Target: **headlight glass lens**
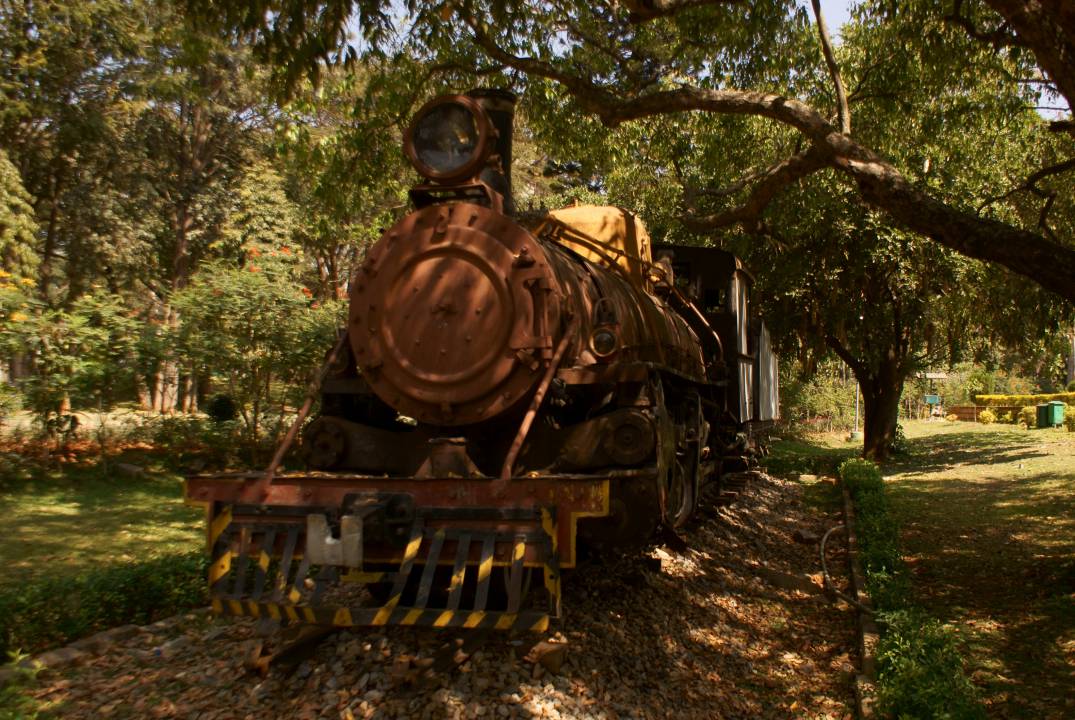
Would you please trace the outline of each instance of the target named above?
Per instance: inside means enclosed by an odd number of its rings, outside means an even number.
[[[595,331],[591,338],[591,342],[593,350],[598,356],[605,357],[610,355],[616,351],[618,346],[618,340],[617,335],[611,330],[606,328],[602,328]]]
[[[420,162],[438,174],[446,175],[458,170],[472,160],[478,148],[479,134],[477,119],[469,108],[457,102],[448,102],[435,106],[417,120],[414,126],[413,142],[415,154]]]

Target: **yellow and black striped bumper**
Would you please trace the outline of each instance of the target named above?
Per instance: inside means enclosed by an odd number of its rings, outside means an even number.
[[[273,522],[266,519],[234,516],[232,505],[221,506],[210,521],[209,538],[213,553],[209,576],[213,610],[222,615],[245,616],[340,627],[390,625],[544,631],[560,616],[560,576],[555,510],[543,508],[532,512],[532,521],[505,531],[501,528],[469,528],[460,525],[432,526],[421,514],[415,519],[405,544],[388,570],[384,561],[374,561],[371,568],[313,564],[305,550],[305,527],[299,523]],[[341,600],[340,587],[379,586],[382,603],[369,602],[374,594],[354,593]],[[494,573],[503,582],[504,592],[497,594],[492,589]],[[540,574],[541,584],[531,581]]]

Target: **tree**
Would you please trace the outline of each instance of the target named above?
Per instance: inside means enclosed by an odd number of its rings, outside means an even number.
[[[56,422],[69,414],[72,407],[107,408],[134,379],[133,358],[137,321],[119,298],[99,287],[74,301],[70,309],[51,308],[37,301],[8,316],[0,331],[7,349],[27,353],[34,373],[20,380],[30,409],[44,429],[52,436],[67,426]]]
[[[317,270],[310,286],[318,299],[342,298],[351,268],[358,262],[361,252],[379,236],[381,228],[391,226],[406,207],[409,168],[399,150],[403,129],[416,102],[423,99],[424,86],[415,63],[404,58],[402,62],[374,64],[349,73],[329,72],[320,88],[303,87],[283,108],[276,127],[277,145],[285,170],[288,193],[303,210],[296,237]],[[405,90],[391,93],[391,86]]]
[[[10,275],[25,279],[32,278],[37,270],[38,259],[35,252],[37,227],[29,194],[25,191],[17,168],[10,162],[5,151],[0,148],[0,268]]]
[[[992,341],[1024,346],[1030,334],[1045,335],[1057,325],[1060,303],[1045,299],[1001,269],[992,271],[893,226],[890,220],[863,204],[831,168],[811,174],[769,199],[764,218],[740,228],[726,227],[713,241],[740,254],[756,272],[765,315],[783,351],[800,357],[808,371],[835,353],[852,368],[864,390],[867,455],[882,458],[893,444],[901,387],[917,370],[946,364],[971,355]],[[919,50],[907,49],[875,68],[875,56],[886,48],[899,47],[892,24],[867,24],[845,29],[846,43],[839,53],[850,77],[863,78],[853,88],[858,138],[910,169],[907,180],[956,206],[986,206],[1008,221],[1034,223],[1039,210],[1007,190],[1012,177],[1040,157],[1044,122],[1025,105],[1025,90],[1012,80],[1004,62],[957,87],[941,91],[947,79]],[[689,244],[700,240],[681,220],[676,198],[685,197],[695,216],[734,211],[736,186],[724,187],[759,157],[795,154],[797,139],[758,119],[706,113],[655,115],[595,136],[593,122],[554,106],[566,99],[532,90],[528,101],[552,106],[536,113],[539,133],[567,148],[570,157],[597,168],[608,200],[635,209],[646,218],[654,238]],[[823,99],[824,85],[807,83],[798,92],[812,103]]]
[[[21,174],[40,227],[41,240],[34,245],[40,259],[37,275],[39,294],[53,304],[69,304],[110,261],[126,251],[129,237],[113,228],[113,203],[101,193],[122,143],[118,140],[127,113],[124,104],[124,81],[143,38],[141,21],[147,8],[140,0],[104,0],[92,3],[72,2],[24,3],[5,0],[0,5],[0,142]]]
[[[200,262],[213,257],[232,198],[233,185],[266,139],[267,115],[256,67],[250,64],[246,47],[191,30],[164,7],[157,19],[152,40],[137,79],[140,112],[125,140],[130,146],[131,177],[124,184],[143,194],[150,217],[156,216],[155,233],[151,240],[151,265],[142,268],[141,279],[151,301],[145,311],[167,336],[178,328],[181,321],[169,297],[187,286]],[[150,366],[144,393],[153,409],[163,413],[194,409],[195,377],[189,368],[181,368],[166,342],[148,344],[159,351]]]
[[[264,431],[264,418],[273,409],[282,422],[285,405],[298,399],[289,391],[302,386],[331,345],[342,316],[341,302],[319,303],[311,299],[312,293],[297,280],[304,268],[301,253],[290,246],[250,240],[240,249],[241,266],[232,258],[210,261],[195,274],[190,284],[171,298],[183,320],[175,336],[179,354],[200,374],[220,378],[229,396],[237,403],[249,439],[255,443]]]
[[[1069,301],[1075,301],[1075,253],[1070,236],[1053,238],[1048,231],[992,216],[987,209],[945,202],[928,189],[914,183],[891,161],[851,133],[849,105],[857,93],[846,92],[830,45],[821,31],[822,48],[810,43],[810,19],[789,0],[771,0],[747,4],[723,0],[635,0],[623,4],[563,1],[544,3],[460,2],[441,8],[409,3],[411,32],[442,60],[488,73],[499,68],[524,73],[530,83],[545,78],[570,97],[569,107],[598,117],[608,128],[643,118],[696,111],[767,119],[795,132],[797,150],[715,190],[740,201],[718,211],[684,218],[690,228],[703,232],[736,225],[750,227],[759,224],[774,197],[803,178],[831,168],[855,189],[857,196],[901,226],[967,256],[993,262],[1032,279]],[[259,37],[263,48],[293,79],[297,66],[313,67],[326,58],[345,56],[342,29],[356,10],[368,41],[375,49],[391,25],[386,3],[345,0],[299,3],[257,2],[224,9],[224,24]],[[958,19],[965,4],[957,1],[950,15],[933,1],[877,2],[859,12],[862,22],[891,23],[899,29],[913,29],[913,42],[941,49],[945,71],[934,74],[955,87],[1001,61],[1017,63],[1019,77],[1034,75],[1033,59],[982,44]],[[1067,66],[1050,63],[1049,42],[1038,37],[1042,25],[1014,21],[1003,27],[1027,45],[1062,93],[1066,92],[1056,78]],[[836,120],[799,97],[799,91],[820,81],[818,58],[824,54],[832,82]],[[1038,189],[1040,181],[1075,168],[1071,143],[1066,143],[1061,163],[1026,172],[1010,191]],[[1059,48],[1071,45],[1070,16],[1059,0],[1049,0],[1035,17],[1060,20]],[[1043,194],[1041,214],[1047,216],[1059,197],[1070,206],[1071,183]],[[1014,15],[1033,4],[1027,0],[990,0],[991,6]],[[191,0],[194,17],[209,18],[221,9],[211,0]],[[884,53],[856,81],[886,73]],[[312,29],[301,20],[307,14],[318,19]]]

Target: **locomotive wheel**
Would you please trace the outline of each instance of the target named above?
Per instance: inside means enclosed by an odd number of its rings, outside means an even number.
[[[667,524],[674,528],[680,527],[687,522],[694,510],[695,502],[694,471],[689,467],[690,461],[688,452],[677,452],[675,459],[669,469],[665,490],[666,496],[666,518]]]
[[[670,460],[665,477],[665,523],[672,528],[682,527],[692,516],[697,506],[701,469],[702,451],[705,444],[703,434],[706,426],[698,395],[691,393],[685,397],[674,416],[675,451]]]
[[[344,432],[339,426],[327,419],[319,418],[311,423],[305,432],[303,441],[308,463],[314,469],[330,469],[343,460],[346,454],[346,438]]]

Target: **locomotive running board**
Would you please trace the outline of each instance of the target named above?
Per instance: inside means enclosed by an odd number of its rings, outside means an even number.
[[[286,623],[304,623],[337,627],[401,625],[453,628],[546,631],[551,621],[560,617],[561,590],[555,512],[545,508],[533,513],[535,531],[508,533],[425,527],[421,515],[414,521],[398,567],[393,570],[372,572],[335,565],[315,566],[299,544],[305,528],[295,523],[232,522],[232,506],[224,506],[211,522],[209,539],[212,551],[209,579],[212,611],[222,615],[268,618]],[[488,609],[496,545],[510,545],[509,562],[504,565],[507,597],[503,609]],[[346,585],[359,588],[376,584],[391,587],[383,604],[332,601],[328,596]],[[530,590],[524,579],[529,570],[542,570],[544,593]],[[452,567],[446,586],[435,587],[438,566]],[[542,568],[527,567],[524,557],[536,555],[542,560]],[[456,551],[452,560],[444,551],[453,545]],[[471,547],[477,549],[478,562],[471,561]],[[531,607],[523,608],[524,599],[533,600]],[[464,599],[464,585],[473,591]]]

